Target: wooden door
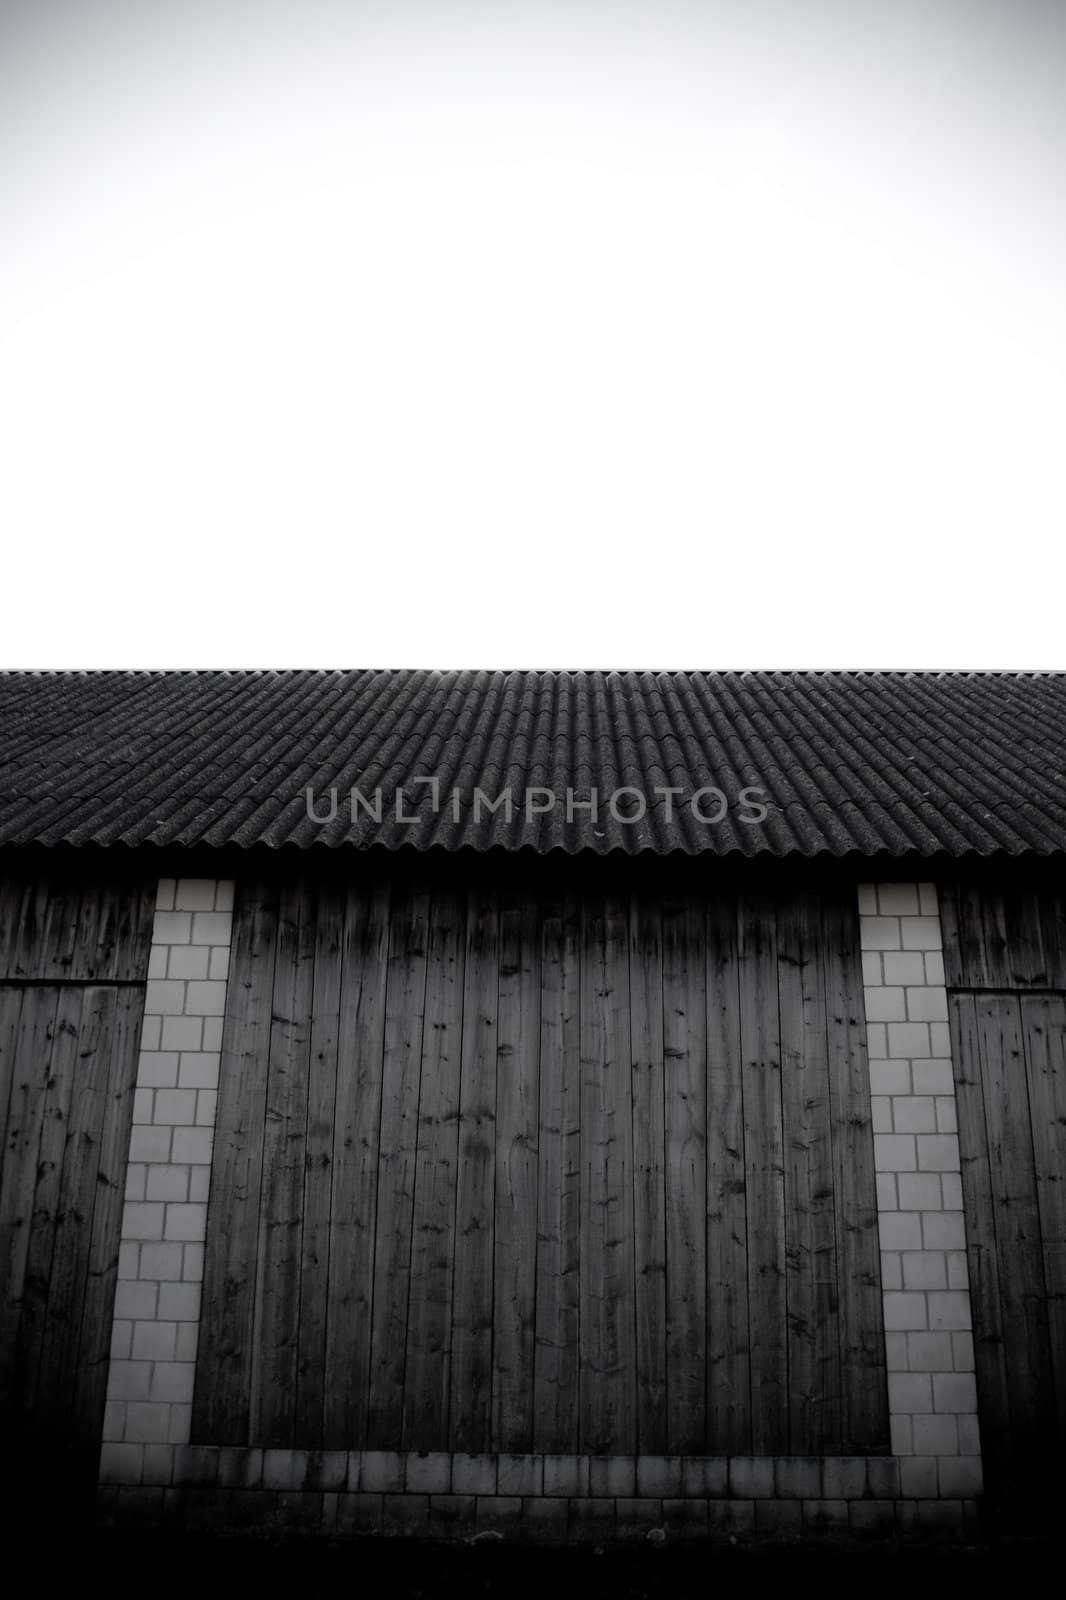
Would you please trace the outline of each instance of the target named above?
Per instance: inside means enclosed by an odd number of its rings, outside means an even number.
[[[192,1430],[194,1442],[304,1447],[612,1454],[865,1454],[888,1450],[887,1401],[862,990],[854,891],[765,893],[693,886],[690,873],[558,870],[464,863],[390,867],[378,877],[246,881],[239,886],[215,1144]]]
[[[3,1163],[0,1174],[0,1402],[7,1450],[14,1443],[19,1474],[46,1460],[50,1477],[69,1483],[89,1483],[94,1477],[103,1415],[125,1175],[143,997],[141,986],[64,985],[0,985],[0,1104],[3,1108]]]
[[[69,872],[62,880],[43,871],[0,876],[0,1415],[5,1505],[18,1501],[21,1516],[35,1508],[89,1503],[96,1474],[104,1409],[126,1169],[154,898],[151,881],[111,881]]]
[[[969,992],[950,996],[982,1443],[988,1492],[1013,1518],[1041,1522],[1066,1487],[1061,1458],[1066,1445],[1066,997],[1059,994]]]

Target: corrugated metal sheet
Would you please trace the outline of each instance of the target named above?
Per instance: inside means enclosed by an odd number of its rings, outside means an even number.
[[[1052,853],[1066,849],[1066,674],[370,671],[0,674],[0,844],[414,846],[740,854]],[[628,824],[611,815],[607,800],[620,789],[636,790],[648,806],[642,820]],[[709,786],[722,791],[726,813],[716,822],[695,816],[690,796]],[[353,787],[369,798],[382,791],[382,821],[350,812]],[[472,811],[475,787],[492,801],[511,789],[513,814]],[[323,815],[335,788],[338,814],[324,825],[308,818],[307,789]],[[753,824],[740,792],[762,790],[766,819]],[[598,816],[566,805],[567,789],[579,803],[598,790]],[[713,817],[724,803],[706,795],[698,807]],[[415,823],[396,820],[398,789]],[[615,801],[620,815],[640,805],[634,795]],[[417,776],[438,779],[437,804],[431,786],[412,783]],[[526,803],[529,789],[553,791],[552,809],[543,794]]]

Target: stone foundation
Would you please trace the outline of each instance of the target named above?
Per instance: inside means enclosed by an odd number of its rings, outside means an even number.
[[[388,1536],[450,1540],[497,1536],[544,1543],[712,1540],[736,1541],[893,1540],[911,1537],[963,1540],[977,1536],[977,1501],[948,1498],[911,1498],[901,1495],[901,1463],[896,1457],[613,1457],[275,1450],[235,1447],[173,1446],[165,1464],[158,1448],[143,1457],[140,1483],[130,1482],[130,1459],[124,1460],[120,1482],[102,1482],[98,1512],[106,1526],[146,1525],[207,1531],[294,1531],[331,1536]]]

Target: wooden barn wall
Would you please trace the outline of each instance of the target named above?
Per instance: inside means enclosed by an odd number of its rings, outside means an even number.
[[[1066,883],[1059,872],[1038,875],[1018,873],[1008,880],[980,878],[952,879],[941,885],[940,899],[946,982],[948,989],[1014,990],[1043,989],[1066,993]]]
[[[20,1481],[38,1456],[88,1482],[95,1473],[104,1403],[128,1144],[154,900],[154,884],[109,882],[73,875],[66,879],[0,876],[0,1348],[0,1419],[5,1435],[5,1471]]]
[[[45,862],[37,872],[16,874],[0,865],[0,982],[53,982],[144,983],[147,974],[156,888],[155,875],[127,876],[109,866],[98,875],[71,871],[58,876]]]
[[[582,883],[541,872],[498,885],[486,872],[436,877],[390,874],[358,883],[260,880],[239,885],[212,1181],[192,1438],[199,1443],[485,1452],[866,1454],[889,1448],[871,1126],[854,889],[710,894],[676,876],[631,888],[618,873]]]
[[[1036,1511],[1066,1488],[1063,1454],[1066,1449],[1066,894],[1061,883],[955,881],[941,890],[941,907],[957,1095],[982,1442],[987,1484],[993,1496]]]

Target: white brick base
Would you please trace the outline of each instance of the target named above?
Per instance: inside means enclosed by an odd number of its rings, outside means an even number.
[[[208,879],[163,879],[159,884],[131,1133],[101,1459],[101,1481],[143,1482],[168,1481],[174,1446],[188,1442],[197,1344],[208,1194],[231,935],[233,883]]]
[[[936,887],[928,883],[882,883],[858,888],[872,1102],[892,1449],[901,1460],[901,1492],[906,1498],[973,1497],[981,1491],[981,1471],[971,1314],[953,1073]]]

